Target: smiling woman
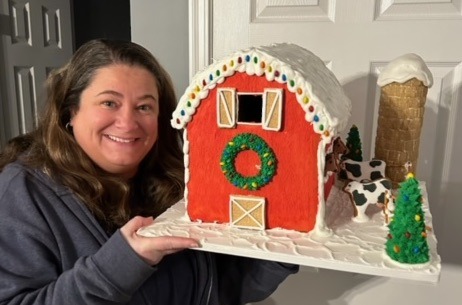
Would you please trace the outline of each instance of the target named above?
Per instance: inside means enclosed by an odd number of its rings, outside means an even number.
[[[57,179],[79,197],[102,224],[106,231],[112,232],[137,214],[156,215],[181,197],[183,190],[183,174],[181,150],[173,139],[179,139],[180,135],[170,127],[169,117],[176,104],[175,94],[168,74],[148,50],[134,43],[122,41],[94,40],[82,46],[65,66],[52,72],[47,81],[47,105],[37,130],[13,140],[0,161],[0,170],[7,164],[17,159],[33,168],[42,168],[53,178]],[[137,139],[130,144],[122,145],[120,140]],[[132,183],[137,183],[138,191],[129,190]],[[135,197],[138,204],[132,206]],[[162,137],[158,138],[158,131],[162,133]],[[138,194],[149,194],[139,198]],[[109,143],[113,146],[102,146]]]
[[[94,75],[92,83],[82,93],[79,107],[72,112],[72,116],[70,121],[76,141],[89,157],[100,167],[106,171],[127,178],[131,178],[136,174],[138,167],[142,160],[152,148],[157,139],[158,107],[158,92],[156,80],[149,71],[141,67],[122,64],[115,64],[101,69]]]
[[[4,305],[23,304],[135,304],[139,305],[152,304],[227,304],[236,305],[261,300],[269,296],[288,275],[297,271],[299,266],[190,250],[199,246],[198,241],[191,238],[161,236],[149,238],[137,235],[139,229],[152,223],[154,218],[180,199],[184,190],[184,168],[180,133],[170,126],[170,117],[176,106],[176,100],[169,75],[146,49],[134,43],[117,41],[93,40],[83,45],[65,66],[51,73],[47,81],[46,109],[36,130],[11,140],[0,156],[0,301]]]

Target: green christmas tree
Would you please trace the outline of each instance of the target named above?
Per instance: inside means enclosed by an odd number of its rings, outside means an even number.
[[[349,132],[347,138],[346,142],[347,141],[346,145],[348,149],[348,153],[343,157],[356,161],[361,161],[363,160],[362,155],[362,146],[358,128],[356,125],[352,125]]]
[[[396,200],[394,215],[388,226],[389,230],[388,238],[386,244],[386,252],[392,259],[402,263],[413,264],[424,263],[429,261],[429,250],[427,240],[427,236],[423,210],[422,209],[422,197],[418,181],[412,173],[408,173],[405,180],[400,185],[398,196]]]

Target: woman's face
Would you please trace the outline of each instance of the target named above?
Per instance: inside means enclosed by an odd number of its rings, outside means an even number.
[[[97,70],[90,84],[81,94],[79,108],[74,113],[71,119],[71,123],[76,141],[90,158],[105,171],[127,178],[133,177],[136,173],[140,163],[156,142],[158,133],[159,95],[155,78],[149,71],[141,67],[122,64],[115,64]]]

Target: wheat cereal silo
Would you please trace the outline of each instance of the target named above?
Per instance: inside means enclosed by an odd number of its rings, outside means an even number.
[[[433,78],[431,73],[422,58],[415,54],[411,53],[399,57],[390,62],[380,74],[377,83],[381,88],[375,147],[375,158],[386,161],[386,175],[393,183],[394,187],[404,180],[408,170],[415,173],[418,160],[420,138],[428,89],[433,83]],[[404,166],[410,162],[411,168]]]

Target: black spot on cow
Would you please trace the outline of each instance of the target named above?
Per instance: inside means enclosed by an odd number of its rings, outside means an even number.
[[[384,192],[382,193],[381,193],[377,200],[378,200],[377,203],[383,203],[384,205],[385,201],[385,192]]]
[[[383,176],[380,171],[372,171],[370,176],[371,178],[371,180],[376,180],[382,178],[383,178]]]
[[[353,199],[355,203],[357,206],[361,206],[365,204],[367,201],[367,200],[364,194],[360,193],[356,190],[355,189],[352,193]]]
[[[392,182],[390,180],[386,179],[383,180],[379,182],[387,189],[391,189],[392,187]]]
[[[371,183],[369,184],[364,184],[364,190],[368,191],[372,193],[377,189],[377,185],[376,187],[375,183]]]
[[[361,175],[361,168],[359,164],[353,164],[345,163],[345,167],[346,171],[350,172],[354,177],[360,177]]]
[[[369,162],[369,165],[372,167],[376,167],[382,165],[383,161],[381,160],[373,160]]]

